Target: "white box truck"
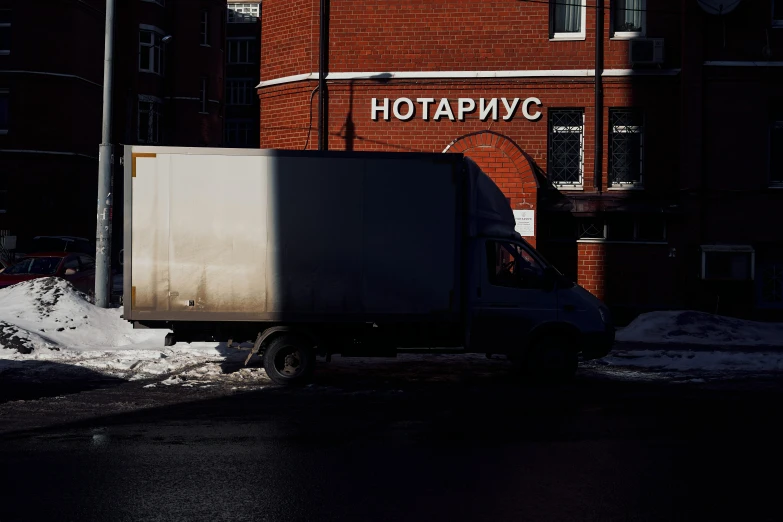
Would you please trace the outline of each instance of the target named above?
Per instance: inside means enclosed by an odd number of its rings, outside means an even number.
[[[124,317],[138,328],[168,328],[167,345],[182,341],[255,341],[252,353],[260,353],[271,380],[286,384],[302,383],[310,376],[317,356],[392,356],[405,349],[496,354],[504,354],[537,375],[555,377],[574,375],[579,357],[594,358],[607,355],[615,339],[608,309],[595,297],[563,276],[517,234],[511,206],[498,187],[471,160],[458,154],[330,152],[131,146],[125,147],[124,220]]]

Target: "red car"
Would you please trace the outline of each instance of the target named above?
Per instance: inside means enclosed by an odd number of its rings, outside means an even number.
[[[94,291],[95,277],[95,261],[93,257],[82,253],[58,252],[30,254],[20,260],[0,273],[0,289],[22,282],[35,279],[49,277],[60,277],[70,282],[79,290],[89,294]]]

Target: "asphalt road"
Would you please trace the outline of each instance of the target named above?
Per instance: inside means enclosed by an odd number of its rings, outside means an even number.
[[[0,521],[295,521],[300,520],[421,521],[484,520],[493,521],[780,520],[780,471],[783,467],[783,435],[779,420],[783,409],[783,379],[674,384],[664,381],[637,382],[609,379],[583,372],[577,383],[561,389],[520,385],[502,374],[464,379],[411,378],[409,373],[363,377],[324,372],[315,386],[294,391],[271,387],[253,391],[175,388],[145,389],[142,383],[105,383],[107,387],[7,404],[0,411]]]

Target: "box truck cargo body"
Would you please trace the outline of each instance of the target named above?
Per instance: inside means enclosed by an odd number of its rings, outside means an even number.
[[[170,342],[198,340],[256,340],[254,351],[262,352],[270,376],[283,383],[309,376],[315,354],[392,354],[399,348],[429,346],[485,353],[506,353],[521,360],[538,338],[556,339],[573,356],[606,353],[614,334],[605,308],[596,298],[566,280],[514,231],[513,212],[501,191],[472,161],[458,154],[358,153],[128,146],[125,151],[124,252],[124,317],[138,327],[171,328]],[[296,353],[282,357],[299,368],[276,376],[269,351]]]

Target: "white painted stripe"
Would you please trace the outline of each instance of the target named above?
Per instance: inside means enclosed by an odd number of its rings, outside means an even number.
[[[705,61],[704,66],[714,66],[737,67],[783,67],[783,61]]]
[[[412,71],[390,72],[356,72],[328,73],[326,79],[332,81],[361,80],[421,79],[475,79],[510,78],[541,78],[564,77],[593,77],[596,72],[592,69],[569,69],[565,70],[514,70],[492,71]],[[642,70],[626,69],[608,69],[603,71],[602,76],[672,76],[680,73],[680,69]],[[318,80],[319,76],[318,72],[314,72],[261,81],[255,88],[261,88],[310,80]]]
[[[96,86],[102,87],[101,83],[94,82],[85,78],[76,75],[68,74],[39,71],[17,70],[0,70],[0,73],[25,74],[39,75],[59,77],[77,79]]]
[[[15,153],[32,154],[55,155],[76,156],[96,160],[100,159],[96,156],[72,152],[54,151],[38,150],[16,149],[0,149],[0,153]]]

